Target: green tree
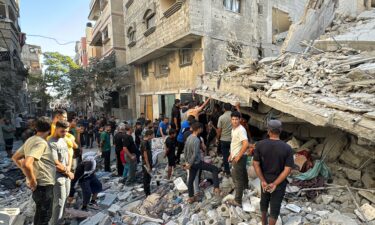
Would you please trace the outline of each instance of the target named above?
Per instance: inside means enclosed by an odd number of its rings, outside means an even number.
[[[57,98],[70,98],[72,92],[71,85],[71,81],[72,81],[70,72],[73,70],[79,69],[79,66],[75,63],[71,57],[63,55],[57,52],[47,52],[43,54],[44,56],[44,65],[46,68],[44,74],[44,78],[46,82],[47,87],[46,88],[51,94]]]

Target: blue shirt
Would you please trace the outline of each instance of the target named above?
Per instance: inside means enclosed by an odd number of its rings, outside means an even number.
[[[186,120],[182,122],[181,127],[181,128],[177,137],[177,141],[181,143],[184,143],[184,135],[183,135],[185,131],[189,130],[190,128],[189,122]]]
[[[164,122],[160,122],[159,125],[157,132],[157,136],[160,137],[162,137],[162,134],[160,132],[160,128],[162,128],[163,134],[166,135],[167,135],[167,130],[169,126],[169,123],[165,124]]]

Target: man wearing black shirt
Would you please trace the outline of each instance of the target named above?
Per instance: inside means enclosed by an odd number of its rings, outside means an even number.
[[[261,189],[262,189],[260,206],[262,214],[262,225],[275,225],[280,212],[281,203],[284,197],[287,182],[286,178],[289,175],[294,164],[293,153],[291,147],[279,139],[282,125],[280,121],[276,120],[270,120],[268,123],[268,131],[269,139],[264,140],[257,143],[254,152],[254,167],[257,174],[261,181]],[[270,206],[270,216],[268,224],[267,222],[267,214],[269,204]]]
[[[175,103],[172,108],[171,117],[171,127],[177,130],[177,132],[178,132],[181,126],[181,118],[180,105],[181,103],[179,99],[177,99],[176,98]]]
[[[122,151],[124,144],[123,144],[125,137],[125,127],[120,125],[118,133],[114,136],[114,142],[116,155],[117,167],[118,176],[122,176],[124,168],[124,167],[121,161],[121,157],[120,152]]]
[[[137,121],[139,122],[136,122],[135,129],[135,142],[137,146],[138,149],[139,147],[141,142],[142,136],[142,126],[141,122]]]
[[[165,143],[166,150],[165,155],[167,156],[168,160],[168,179],[170,179],[172,175],[173,168],[175,167],[176,163],[176,158],[175,154],[176,146],[176,130],[172,128],[169,131],[169,135],[166,140]]]
[[[132,128],[131,127],[127,125],[125,128],[126,133],[123,142],[123,147],[125,151],[125,159],[126,163],[129,163],[129,173],[127,183],[129,183],[130,184],[135,182],[135,177],[137,161],[137,157],[136,153],[137,151],[135,143],[133,137],[131,136],[132,130]]]
[[[139,119],[138,117],[137,122],[140,122],[142,126],[144,126],[146,121],[145,114],[143,113],[141,113]]]
[[[143,173],[143,177],[144,191],[146,196],[148,196],[151,194],[150,185],[151,181],[152,165],[152,158],[151,145],[151,141],[154,135],[152,130],[147,130],[143,139],[140,145],[140,148],[143,161],[143,168],[142,166]]]

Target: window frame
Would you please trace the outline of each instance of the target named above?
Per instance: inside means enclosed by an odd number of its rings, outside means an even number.
[[[142,64],[141,63],[140,68],[141,75],[144,79],[145,78],[149,76],[149,63],[147,62]]]
[[[179,50],[179,66],[182,67],[192,65],[193,59],[193,55],[192,44],[190,44],[186,46]],[[185,60],[185,57],[187,53],[189,55],[186,58],[188,58],[191,60]]]
[[[107,43],[110,39],[109,34],[109,30],[107,25],[101,32],[102,34],[102,40],[103,44]]]
[[[241,13],[241,4],[242,6],[241,2],[242,4],[241,0],[223,0],[223,5],[225,9],[225,10],[236,13]],[[234,8],[235,4],[234,5],[235,1],[239,2],[238,3],[238,10],[237,12]],[[230,6],[228,7],[227,8],[227,4],[229,1]]]

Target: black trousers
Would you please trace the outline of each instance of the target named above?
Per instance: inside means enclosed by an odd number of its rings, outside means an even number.
[[[211,128],[208,134],[206,145],[208,149],[210,145],[215,138],[217,134],[216,131],[216,129],[215,128]]]
[[[176,163],[179,164],[181,159],[181,154],[183,153],[184,145],[186,145],[182,142],[177,142],[177,150],[176,159]]]
[[[54,191],[54,187],[53,185],[49,185],[47,186],[37,186],[36,190],[32,193],[32,197],[36,205],[36,209],[34,217],[34,225],[48,225],[52,215],[53,204],[54,194],[53,189]]]
[[[270,205],[270,214],[269,216],[274,219],[277,219],[280,213],[281,204],[284,197],[287,184],[288,183],[284,182],[279,185],[273,193],[265,192],[264,193],[262,189],[260,205],[261,212],[268,212],[268,208]]]
[[[191,165],[188,181],[188,189],[189,197],[193,197],[194,195],[194,180],[196,176],[197,172],[198,172],[201,170],[203,170],[211,172],[212,174],[214,186],[215,188],[219,188],[219,180],[218,176],[219,170],[216,166],[209,164],[206,163],[202,161],[199,163]]]
[[[104,159],[104,170],[107,172],[111,172],[110,165],[110,159],[111,151],[106,151],[102,152],[102,155]]]
[[[220,148],[222,153],[223,159],[224,171],[226,174],[230,174],[230,169],[228,160],[230,153],[230,148],[231,142],[225,141],[220,141]]]
[[[92,134],[86,134],[86,147],[88,148],[92,148],[93,146],[94,139],[94,135]]]
[[[122,176],[123,175],[124,167],[121,161],[121,155],[120,157],[121,149],[116,149],[116,156],[117,168],[118,176]]]
[[[150,175],[145,168],[146,167],[142,167],[143,171],[143,182],[145,195],[148,196],[151,194],[151,177]]]
[[[235,201],[240,204],[242,204],[242,200],[243,192],[245,189],[248,189],[248,176],[246,168],[247,158],[246,156],[242,156],[242,158],[236,163],[233,162],[232,165],[233,167],[232,172],[232,176],[235,186],[235,190],[236,192],[235,197]]]

